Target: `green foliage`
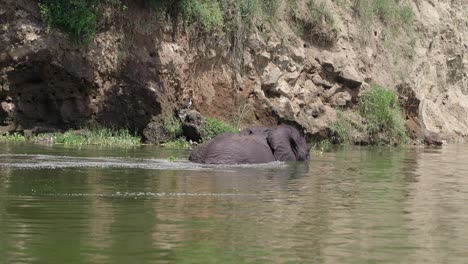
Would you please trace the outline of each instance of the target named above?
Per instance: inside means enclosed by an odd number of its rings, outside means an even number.
[[[374,84],[372,88],[363,94],[358,103],[358,107],[359,115],[348,112],[337,111],[337,119],[330,127],[331,140],[333,143],[344,144],[352,143],[357,138],[363,139],[368,138],[370,144],[377,145],[397,145],[407,143],[408,139],[397,96],[394,92]]]
[[[223,133],[228,132],[235,133],[239,133],[239,130],[234,127],[212,118],[206,118],[204,127],[205,137],[203,140],[208,140],[213,138]]]
[[[334,23],[334,18],[330,8],[328,6],[326,1],[324,0],[309,0],[307,4],[309,11],[311,20],[317,23],[321,23],[324,22],[329,25],[333,25]]]
[[[274,18],[281,2],[280,0],[144,0],[145,3],[159,13],[167,13],[175,18],[182,17],[189,29],[199,31],[208,32],[212,32],[216,31],[226,33],[230,33],[235,32],[235,34],[245,36],[245,32],[252,24],[264,20],[270,20]],[[94,37],[99,27],[102,18],[103,6],[118,6],[112,10],[119,12],[126,12],[127,6],[122,4],[122,0],[37,0],[44,21],[47,22],[49,28],[58,28],[66,32],[76,41],[80,43],[89,43]]]
[[[25,136],[16,132],[15,132],[11,134],[8,134],[10,133],[4,135],[0,135],[0,142],[22,142],[26,141],[26,140]]]
[[[311,152],[318,154],[329,151],[331,150],[333,146],[333,142],[329,139],[324,139],[322,140],[313,142],[310,146]]]
[[[182,138],[176,138],[178,139],[163,142],[161,145],[162,146],[166,148],[177,149],[189,149],[191,148],[190,144],[186,139],[181,137]]]
[[[177,118],[173,116],[167,116],[163,118],[163,125],[164,131],[172,137],[175,138],[179,137],[182,133],[182,125],[181,121]]]
[[[397,30],[402,27],[407,31],[411,30],[413,22],[413,14],[410,6],[404,3],[406,1],[390,0],[355,0],[355,9],[358,13],[363,21],[367,24],[372,24],[375,20],[379,20],[386,25],[390,27],[393,31]]]
[[[330,126],[331,140],[331,141],[335,143],[344,144],[342,143],[348,144],[352,142],[352,135],[351,131],[353,130],[351,119],[347,116],[341,111],[337,111],[337,120]]]
[[[403,118],[402,118],[397,96],[394,92],[374,84],[371,89],[363,94],[358,104],[358,108],[361,115],[367,122],[367,130],[372,144],[386,144],[397,145],[406,143],[408,139]]]
[[[43,19],[46,21],[49,27],[54,27],[59,28],[67,32],[75,41],[83,43],[89,43],[94,37],[96,33],[98,25],[98,8],[100,0],[39,0],[39,5]]]
[[[170,162],[175,162],[177,160],[175,156],[171,155],[171,157],[170,155],[168,159],[169,161]]]
[[[130,146],[136,146],[141,144],[141,140],[140,138],[129,133],[129,131],[124,129],[115,131],[104,128],[99,129],[88,129],[77,131],[68,131],[64,133],[59,133],[53,134],[53,139],[54,143],[58,144],[71,145],[96,145],[119,146],[127,147]]]
[[[260,1],[261,5],[261,7],[260,7],[265,14],[270,18],[275,15],[276,15],[278,9],[279,9],[281,2],[280,0],[262,0],[264,1]]]
[[[223,11],[220,4],[218,0],[183,0],[182,11],[183,16],[186,22],[190,25],[195,25],[200,27],[208,32],[215,30],[222,30],[224,24]]]

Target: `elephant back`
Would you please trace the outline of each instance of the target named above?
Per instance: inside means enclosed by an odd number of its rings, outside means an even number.
[[[274,161],[275,159],[267,142],[266,137],[255,135],[243,135],[228,133],[222,134],[209,141],[202,144],[192,151],[189,157],[189,160],[197,163],[218,164],[243,164],[266,163]]]

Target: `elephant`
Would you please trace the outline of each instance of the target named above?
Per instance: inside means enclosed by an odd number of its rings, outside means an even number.
[[[238,134],[230,133],[224,133],[200,145],[192,151],[189,157],[190,161],[198,163],[215,164],[249,164],[266,163],[276,161],[308,161],[310,149],[307,144],[304,136],[295,128],[289,125],[280,125],[277,128],[261,127],[246,128]]]

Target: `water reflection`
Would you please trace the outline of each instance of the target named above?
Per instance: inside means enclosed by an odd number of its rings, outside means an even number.
[[[296,163],[256,167],[198,167],[194,170],[174,165],[173,169],[157,167],[150,164],[144,168],[128,166],[114,167],[99,166],[34,168],[7,166],[0,167],[0,258],[6,262],[69,263],[329,263],[463,263],[468,255],[464,247],[468,244],[468,209],[464,204],[468,197],[468,165],[464,162],[468,157],[468,146],[455,145],[437,149],[409,148],[398,149],[346,148],[314,156],[310,164]],[[91,158],[94,162],[107,162],[113,157],[132,164],[137,158],[139,163],[160,161],[168,154],[152,148],[119,151],[106,149],[81,148],[79,155],[72,149],[48,148],[44,159],[48,162],[64,162],[58,156]],[[44,150],[30,145],[11,145],[0,150],[0,163],[10,164],[19,162],[12,154],[38,155]],[[188,153],[176,153],[181,157]],[[23,161],[30,162],[30,156]]]

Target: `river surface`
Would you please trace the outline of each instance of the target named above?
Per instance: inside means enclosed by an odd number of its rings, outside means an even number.
[[[0,143],[0,263],[306,263],[468,263],[468,145],[450,145],[439,148],[376,148],[354,147],[341,148],[328,152],[312,152],[310,163],[276,163],[258,166],[201,166],[187,161],[188,152],[147,147],[123,150],[113,148],[48,146]]]

